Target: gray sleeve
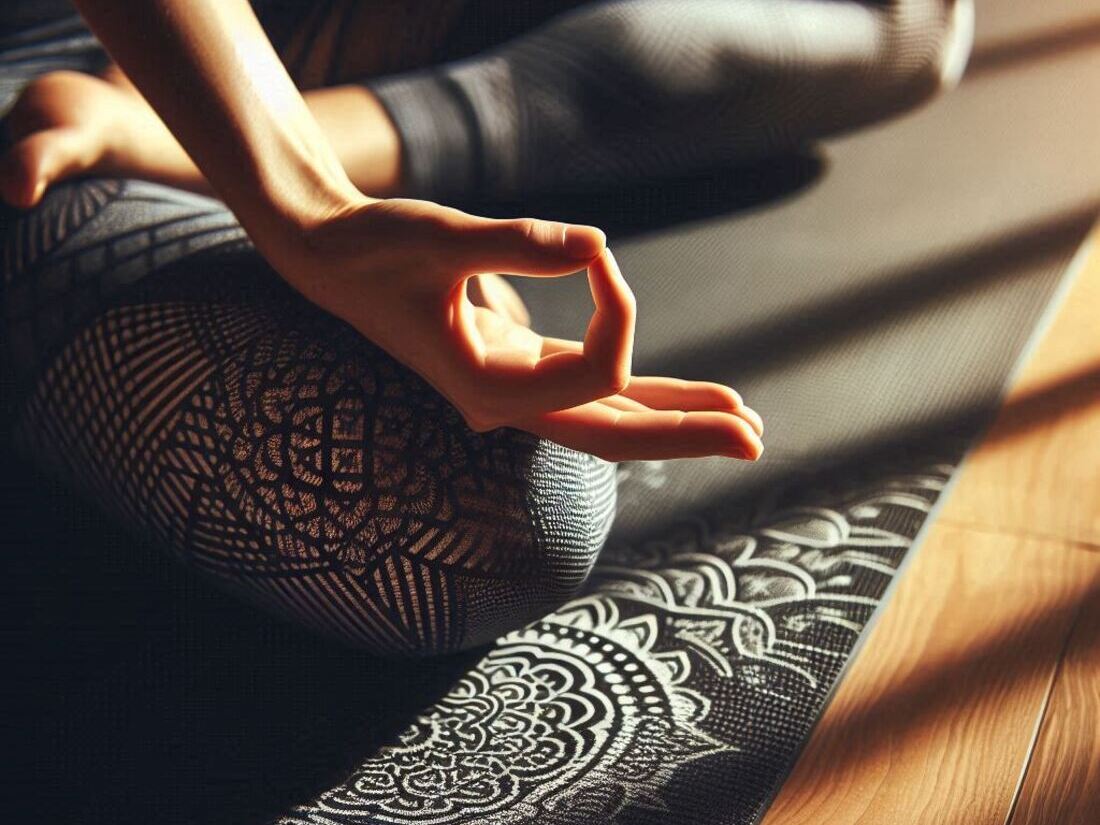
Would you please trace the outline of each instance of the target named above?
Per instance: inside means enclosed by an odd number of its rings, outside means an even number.
[[[519,38],[473,58],[369,83],[393,118],[403,141],[409,194],[439,199],[469,195],[505,197],[538,190],[574,190],[676,174],[782,151],[910,108],[957,80],[968,54],[972,29],[971,0],[610,0],[582,6]]]

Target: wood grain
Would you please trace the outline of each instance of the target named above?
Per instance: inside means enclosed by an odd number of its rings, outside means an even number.
[[[1065,542],[975,531],[940,523],[929,535],[841,687],[764,821],[765,825],[876,823],[934,823],[940,825],[1002,825],[1005,821],[1066,636],[1082,601],[1100,598],[1100,554],[1082,551]]]
[[[1100,598],[1085,603],[1074,625],[1050,695],[1050,699],[1010,825],[1095,825],[1100,822]]]
[[[1094,231],[1079,273],[1046,335],[1018,378],[994,424],[961,469],[958,486],[941,513],[941,519],[954,524],[1070,540],[1100,548],[1100,231]]]
[[[1009,825],[1100,824],[1100,551],[1100,310],[1100,228],[1075,281],[1047,333],[1017,379],[992,428],[969,457],[940,516],[826,712],[792,774],[764,819],[764,825],[935,823],[941,825]]]

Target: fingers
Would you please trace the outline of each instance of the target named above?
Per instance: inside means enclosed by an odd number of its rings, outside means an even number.
[[[593,454],[610,461],[647,460],[712,456],[721,456],[755,460],[763,453],[763,446],[748,423],[740,417],[728,412],[707,411],[629,410],[599,401],[571,409],[544,414],[523,428],[568,447]]]
[[[630,378],[636,317],[636,303],[633,293],[627,284],[610,249],[605,249],[589,268],[589,283],[595,306],[595,310],[585,335],[583,353],[585,358],[598,374],[610,377],[617,391],[627,386]]]
[[[761,417],[753,410],[744,404],[739,394],[729,387],[711,382],[653,377],[632,377],[628,385],[620,394],[655,409],[678,410],[676,409],[727,411],[734,412],[748,422],[758,437],[763,435],[763,423]]]
[[[470,362],[466,398],[457,399],[458,405],[472,426],[479,429],[512,424],[516,421],[552,410],[566,409],[615,394],[628,384],[632,354],[635,312],[634,298],[610,253],[605,250],[589,268],[589,280],[596,307],[581,350],[564,350],[539,356],[526,347],[517,347],[505,330],[494,335],[487,327],[478,328],[475,313],[469,311],[461,290],[455,290],[450,315],[457,334],[450,353],[461,353]]]
[[[713,382],[695,381],[661,377],[645,377],[633,376],[619,395],[636,401],[649,408],[672,410],[699,410],[732,411],[747,421],[759,437],[763,435],[763,421],[759,414],[744,404],[739,394],[727,386]],[[577,342],[545,336],[542,340],[542,353],[546,355],[558,352],[580,352],[583,346]]]
[[[503,220],[478,217],[450,209],[446,220],[448,238],[445,244],[450,263],[460,274],[497,273],[530,276],[551,276],[567,274],[583,268],[599,256],[606,246],[606,235],[595,227],[526,218]]]

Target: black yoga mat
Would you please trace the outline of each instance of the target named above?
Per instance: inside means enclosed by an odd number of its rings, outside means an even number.
[[[758,467],[711,461],[641,463],[621,467],[619,521],[585,594],[529,628],[508,635],[403,732],[354,767],[349,776],[280,819],[280,823],[430,822],[435,823],[752,823],[766,810],[973,439],[996,408],[1015,365],[1074,268],[1070,265],[1100,205],[1100,52],[1083,49],[1096,35],[1097,3],[1047,6],[979,3],[979,39],[970,72],[957,92],[919,113],[828,146],[823,153],[681,182],[670,200],[667,188],[639,188],[579,205],[565,201],[538,204],[542,212],[609,224],[627,239],[611,241],[639,299],[638,370],[722,380],[737,386],[767,422],[765,459]],[[521,283],[542,327],[574,336],[585,284]],[[783,202],[730,216],[722,208],[771,184]],[[649,219],[662,211],[666,226],[654,231]]]
[[[95,512],[5,456],[2,603],[6,650],[3,810],[48,822],[333,823],[754,823],[778,789],[973,439],[996,407],[1013,368],[1056,299],[1100,201],[1100,51],[1087,49],[1097,39],[1098,0],[979,0],[977,55],[961,88],[921,112],[826,146],[819,153],[591,198],[524,205],[525,211],[604,224],[639,300],[638,368],[729,381],[767,418],[766,456],[757,467],[716,460],[623,464],[616,530],[585,595],[485,652],[417,663],[376,660],[270,620],[233,602],[149,548],[138,548]],[[587,288],[577,281],[520,283],[542,329],[574,334]]]

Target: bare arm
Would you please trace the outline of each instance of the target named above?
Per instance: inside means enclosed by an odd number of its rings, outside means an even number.
[[[124,4],[105,0],[78,0],[76,5],[119,65],[137,86],[249,232],[259,248],[278,268],[281,257],[296,250],[275,248],[284,241],[290,245],[326,217],[364,200],[355,189],[245,0],[149,0]]]
[[[63,176],[85,172],[139,177],[206,194],[213,192],[209,182],[116,64],[111,64],[102,76],[111,86],[99,86],[93,77],[68,75],[65,80],[71,85],[79,84],[84,98],[94,102],[98,110],[87,115],[86,123],[103,124],[102,139],[96,140],[94,130],[88,130],[88,139],[71,153],[76,156]],[[303,92],[302,96],[353,184],[362,192],[379,197],[395,194],[401,187],[401,142],[394,124],[376,96],[363,85],[346,85]],[[62,119],[75,120],[69,112]]]

